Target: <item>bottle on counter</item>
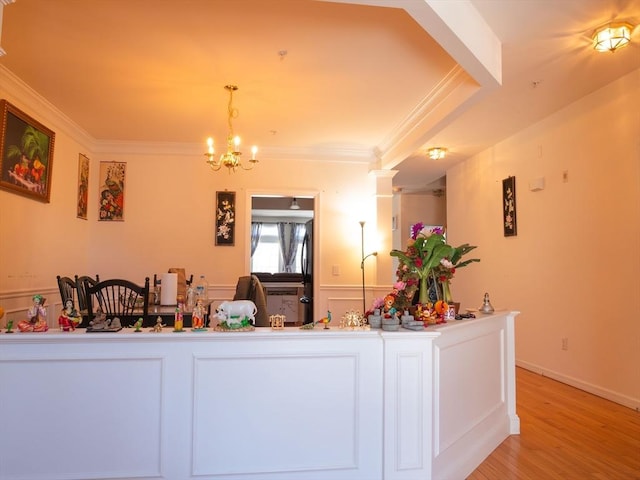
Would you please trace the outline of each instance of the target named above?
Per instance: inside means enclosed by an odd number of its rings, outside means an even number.
[[[208,283],[204,275],[201,275],[196,285],[195,297],[195,301],[201,299],[205,304],[208,296]]]

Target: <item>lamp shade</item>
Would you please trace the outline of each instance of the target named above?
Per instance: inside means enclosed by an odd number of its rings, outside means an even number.
[[[597,30],[596,31],[593,36],[593,42],[594,49],[600,52],[610,51],[613,52],[629,44],[631,36],[632,26],[626,23],[611,23]]]

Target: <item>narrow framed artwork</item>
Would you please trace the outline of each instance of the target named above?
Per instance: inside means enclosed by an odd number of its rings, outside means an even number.
[[[78,180],[77,203],[77,217],[81,219],[87,220],[88,202],[89,174],[89,158],[83,154],[79,154],[78,165]]]
[[[223,191],[218,191],[216,194],[216,219],[215,246],[233,246],[235,241],[235,192]]]
[[[503,220],[504,236],[517,236],[517,222],[516,199],[516,179],[514,175],[502,180],[503,212]]]
[[[99,221],[124,221],[126,173],[126,162],[100,162],[99,183],[100,187],[99,192]]]
[[[47,203],[50,199],[55,133],[19,109],[3,99],[0,103],[1,120],[0,133],[0,188]]]

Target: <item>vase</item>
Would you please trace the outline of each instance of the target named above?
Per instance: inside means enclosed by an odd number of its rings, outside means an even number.
[[[449,280],[442,282],[442,300],[447,303],[449,304],[453,302],[451,294]]]
[[[425,305],[430,302],[429,301],[429,290],[428,286],[427,277],[423,277],[425,278],[420,278],[419,287],[419,303],[423,305]]]

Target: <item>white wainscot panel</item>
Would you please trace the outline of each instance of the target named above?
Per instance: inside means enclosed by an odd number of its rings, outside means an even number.
[[[496,315],[480,321],[470,321],[454,325],[449,329],[442,329],[443,335],[434,342],[434,409],[433,480],[448,480],[454,478],[466,478],[510,433],[510,425],[513,420],[510,409],[515,409],[515,392],[513,383],[507,381],[508,375],[515,375],[510,366],[512,362],[507,346],[510,336],[508,329],[513,327],[513,316]]]
[[[157,358],[97,359],[74,358],[21,361],[0,360],[0,406],[3,410],[0,418],[0,477],[4,480],[36,480],[41,479],[76,480],[156,477],[160,475],[161,463],[160,429],[162,360]],[[60,375],[67,370],[70,375]]]
[[[502,379],[503,375],[502,363],[503,355],[501,331],[494,331],[489,334],[444,347],[435,352],[439,362],[440,378],[436,380],[440,392],[436,397],[436,410],[440,412],[437,417],[435,454],[444,450],[496,410],[502,408],[506,408],[504,403]]]
[[[277,478],[352,478],[358,466],[359,438],[359,355],[340,353],[305,355],[253,355],[197,358],[195,362],[194,397],[193,475],[263,474]]]

